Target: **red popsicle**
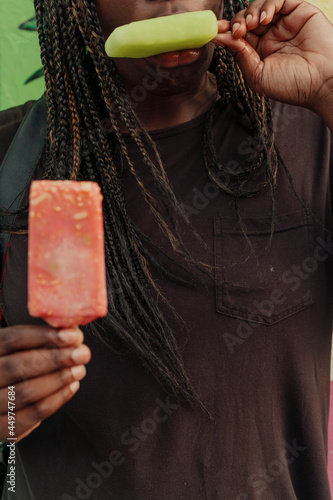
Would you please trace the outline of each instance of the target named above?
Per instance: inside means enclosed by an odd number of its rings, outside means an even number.
[[[28,256],[28,307],[30,315],[34,317],[41,317],[52,326],[65,328],[83,325],[107,314],[107,299],[104,248],[104,234],[101,190],[97,183],[91,182],[59,181],[32,181],[30,192]]]

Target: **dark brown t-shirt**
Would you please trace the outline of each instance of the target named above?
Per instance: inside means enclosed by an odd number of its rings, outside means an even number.
[[[207,245],[206,249],[187,231],[182,234],[196,257],[216,266],[218,281],[192,290],[153,273],[162,290],[185,322],[180,323],[161,305],[181,347],[187,371],[193,384],[212,416],[212,421],[202,411],[183,408],[170,398],[135,359],[109,350],[85,330],[85,338],[92,351],[92,359],[78,394],[16,447],[16,494],[4,493],[4,499],[37,500],[65,500],[82,499],[105,500],[325,500],[331,499],[327,474],[327,428],[329,405],[330,361],[332,321],[332,267],[333,239],[322,227],[332,230],[331,171],[333,167],[332,136],[319,118],[305,109],[274,103],[274,114],[277,144],[293,179],[296,191],[313,214],[301,206],[281,165],[278,171],[276,193],[277,208],[274,237],[269,245],[271,223],[268,193],[239,202],[241,213],[254,254],[240,230],[231,198],[217,190],[205,171],[202,152],[203,116],[177,127],[153,133],[172,186],[195,228]],[[5,271],[2,305],[7,324],[38,324],[27,312],[26,271],[26,236],[14,236],[12,242]],[[228,106],[218,112],[214,125],[214,138],[220,158],[232,170],[251,153],[248,129]],[[143,232],[156,239],[156,225],[145,204],[133,179],[125,169],[124,186],[129,214]],[[0,113],[1,158],[15,131],[10,112]],[[149,188],[155,190],[133,144],[128,138],[128,147]]]

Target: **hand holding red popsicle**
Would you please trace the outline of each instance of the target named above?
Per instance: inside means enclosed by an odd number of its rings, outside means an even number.
[[[51,326],[66,327],[60,330],[46,326],[17,326],[0,329],[0,440],[5,441],[8,436],[7,392],[9,386],[15,386],[15,435],[18,441],[29,434],[46,418],[54,413],[73,397],[79,388],[79,382],[85,375],[85,364],[90,361],[91,354],[89,348],[83,344],[83,332],[74,326],[87,323],[107,313],[107,303],[105,275],[103,225],[100,188],[94,183],[35,181],[31,187],[29,222],[29,308],[31,315],[43,317]]]
[[[89,348],[83,344],[83,334],[79,329],[63,330],[56,329],[49,326],[39,326],[24,325],[4,328],[0,329],[0,441],[6,441],[8,437],[8,387],[15,386],[15,436],[18,442],[33,431],[42,421],[57,411],[75,395],[80,385],[79,381],[83,379],[86,371],[84,365],[90,361],[91,355]]]

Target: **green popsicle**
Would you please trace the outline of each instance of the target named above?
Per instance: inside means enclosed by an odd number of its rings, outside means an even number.
[[[105,47],[106,52],[109,57],[118,57],[137,58],[148,57],[162,53],[187,49],[195,49],[203,46],[210,41],[217,35],[218,31],[217,19],[212,10],[189,12],[173,15],[154,18],[135,22],[116,28],[107,39]]]

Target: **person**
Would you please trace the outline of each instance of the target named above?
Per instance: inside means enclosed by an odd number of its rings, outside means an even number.
[[[34,0],[46,86],[47,134],[43,154],[35,166],[34,178],[93,180],[100,184],[104,198],[105,240],[109,309],[107,317],[79,330],[59,330],[29,316],[27,308],[27,232],[13,229],[3,279],[1,301],[3,320],[0,332],[0,441],[8,438],[8,390],[14,386],[16,444],[10,452],[14,461],[4,488],[2,500],[71,500],[75,499],[160,500],[330,500],[327,470],[327,432],[329,401],[332,312],[332,207],[331,180],[333,165],[333,26],[319,9],[301,0],[257,0],[249,5],[235,0],[140,0]],[[138,20],[204,9],[213,10],[219,20],[216,39],[202,48],[163,54],[143,59],[109,59],[104,52],[105,40],[117,26]],[[1,162],[32,102],[0,113]],[[26,204],[24,200],[16,223],[21,229],[26,221]]]

